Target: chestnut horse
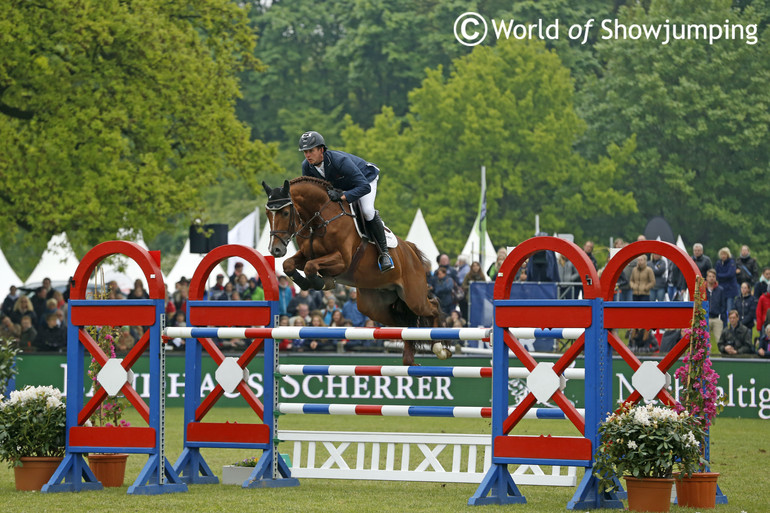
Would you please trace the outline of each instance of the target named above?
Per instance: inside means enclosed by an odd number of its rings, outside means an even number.
[[[284,272],[302,288],[331,289],[338,283],[358,288],[357,308],[361,313],[386,326],[421,327],[437,327],[441,318],[438,300],[428,290],[426,275],[429,264],[423,254],[414,244],[398,239],[398,246],[390,251],[395,268],[382,274],[377,265],[378,253],[376,246],[361,238],[356,229],[354,215],[347,201],[333,202],[328,198],[328,190],[332,188],[331,183],[312,177],[301,177],[284,183],[283,187],[271,188],[263,182],[268,198],[266,213],[271,229],[269,250],[272,255],[279,258],[285,255],[289,241],[294,238],[300,251],[283,262]],[[414,365],[414,342],[404,340],[403,365]],[[433,350],[441,360],[451,356],[444,343],[433,343]]]

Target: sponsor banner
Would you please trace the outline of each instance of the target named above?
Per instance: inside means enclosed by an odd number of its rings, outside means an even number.
[[[419,377],[411,376],[312,376],[281,376],[280,400],[287,402],[309,402],[353,404],[362,403],[393,405],[491,406],[491,378],[451,378],[440,376]],[[765,360],[714,358],[713,366],[720,376],[719,385],[725,399],[725,408],[721,415],[731,417],[770,419],[770,375],[767,371],[769,362]],[[53,385],[66,392],[67,358],[62,354],[23,354],[18,364],[17,389],[30,385]],[[380,356],[324,354],[320,355],[293,355],[281,356],[281,364],[330,365],[400,365],[400,355]],[[166,386],[168,406],[182,407],[185,393],[185,370],[183,353],[171,353],[166,358]],[[620,402],[632,392],[632,373],[626,363],[616,357],[613,362],[615,400]],[[489,358],[471,357],[455,357],[445,363],[430,357],[417,360],[424,366],[484,367],[490,365]],[[142,397],[147,398],[150,392],[149,358],[141,358],[134,366],[134,387]],[[209,357],[202,360],[201,396],[205,398],[216,386],[216,366]],[[248,384],[260,398],[263,393],[262,357],[258,356],[248,366]],[[564,393],[579,408],[584,408],[582,380],[567,380]],[[526,379],[510,379],[511,405],[518,404],[527,394]],[[236,392],[224,396],[217,404],[224,406],[249,406]],[[672,392],[677,398],[682,387],[672,374]],[[556,407],[552,403],[535,405],[539,407]],[[555,361],[556,357],[538,360]],[[582,360],[577,360],[577,367],[582,366]]]

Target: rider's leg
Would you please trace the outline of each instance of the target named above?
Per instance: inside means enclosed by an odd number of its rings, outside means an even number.
[[[386,272],[394,267],[393,261],[389,253],[384,229],[384,225],[378,213],[374,208],[374,204],[376,193],[378,178],[369,184],[371,188],[370,193],[360,198],[359,203],[368,230],[377,246],[380,256],[378,262],[381,271]]]
[[[380,253],[379,261],[378,261],[381,272],[387,271],[393,268],[393,260],[389,254],[384,227],[384,225],[377,211],[375,211],[375,214],[372,220],[366,221],[368,230],[372,235]]]

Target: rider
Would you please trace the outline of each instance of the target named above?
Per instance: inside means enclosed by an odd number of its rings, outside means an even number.
[[[303,152],[306,159],[302,165],[302,175],[324,179],[335,187],[327,192],[331,201],[347,200],[351,204],[358,200],[368,231],[374,239],[380,254],[378,262],[381,272],[389,271],[394,265],[388,250],[383,222],[374,206],[379,175],[379,169],[374,165],[354,155],[336,150],[328,150],[320,133],[313,131],[309,131],[302,134],[299,140],[299,151]]]

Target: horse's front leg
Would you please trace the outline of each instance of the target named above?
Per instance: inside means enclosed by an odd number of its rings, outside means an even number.
[[[320,272],[324,277],[329,278],[336,276],[342,273],[346,270],[346,266],[341,254],[337,251],[306,262],[304,268],[305,273],[307,277],[313,284],[314,288],[320,290],[324,288],[325,280],[318,275]]]
[[[283,266],[284,273],[292,279],[301,289],[306,290],[311,288],[315,288],[313,283],[300,273],[299,270],[303,270],[306,266],[307,260],[305,256],[300,252],[297,253],[284,261]]]

